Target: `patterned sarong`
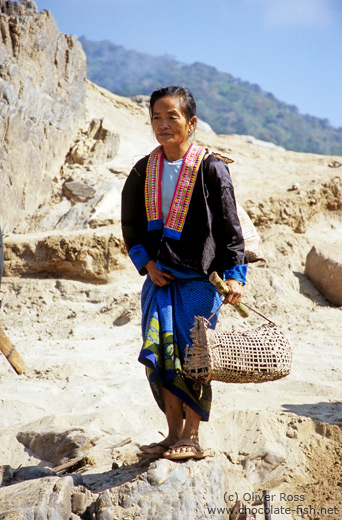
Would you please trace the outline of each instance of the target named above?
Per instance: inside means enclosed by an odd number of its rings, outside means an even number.
[[[215,288],[206,277],[192,271],[166,268],[168,272],[177,278],[169,285],[161,288],[154,284],[148,275],[143,286],[141,299],[142,307],[142,332],[144,342],[138,360],[146,366],[146,373],[155,399],[159,407],[165,412],[161,391],[162,385],[178,397],[187,405],[200,415],[202,420],[208,421],[211,404],[211,385],[203,385],[197,388],[195,382],[185,376],[182,369],[186,345],[191,345],[190,331],[194,323],[194,316],[200,315],[208,318],[221,303],[221,299]],[[217,325],[218,312],[211,321],[213,328]],[[163,268],[158,264],[159,269]]]

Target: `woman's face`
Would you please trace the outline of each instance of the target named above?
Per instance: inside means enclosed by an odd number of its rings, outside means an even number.
[[[194,130],[197,120],[196,115],[189,122],[183,112],[181,99],[177,97],[166,96],[159,99],[154,103],[152,118],[152,127],[157,140],[159,143],[167,148],[178,147],[188,143],[189,134]]]

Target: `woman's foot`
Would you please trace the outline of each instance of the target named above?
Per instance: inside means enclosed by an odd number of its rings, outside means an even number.
[[[162,441],[158,443],[152,443],[148,445],[144,445],[139,448],[141,453],[138,454],[141,455],[148,455],[155,456],[162,455],[170,446],[163,441]]]
[[[176,444],[170,446],[168,450],[163,453],[163,457],[164,457],[170,460],[178,460],[182,459],[191,458],[200,459],[205,457],[206,455],[205,451],[201,448],[199,444],[198,439],[181,438]]]
[[[172,438],[169,436],[163,440],[157,443],[152,443],[148,445],[146,445],[140,446],[140,450],[143,454],[150,455],[157,455],[155,456],[161,455],[171,447],[178,439]]]

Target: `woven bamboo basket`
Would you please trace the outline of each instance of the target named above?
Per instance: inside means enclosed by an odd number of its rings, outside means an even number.
[[[210,329],[210,323],[205,317],[195,317],[194,327],[191,331],[192,347],[186,346],[184,369],[186,376],[206,384],[212,380],[230,383],[257,383],[276,380],[286,376],[291,372],[292,354],[290,344],[279,328],[271,322],[247,331],[234,333],[214,330]]]

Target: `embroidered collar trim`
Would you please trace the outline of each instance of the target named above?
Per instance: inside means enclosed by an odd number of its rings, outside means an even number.
[[[206,148],[200,147],[192,144],[185,155],[179,175],[174,194],[168,215],[164,225],[163,235],[180,241],[180,239],[189,207],[199,167],[204,156],[207,152]],[[145,204],[148,222],[148,231],[159,229],[163,229],[162,206],[162,174],[163,170],[164,154],[162,146],[158,146],[150,155],[147,165],[145,187]]]

